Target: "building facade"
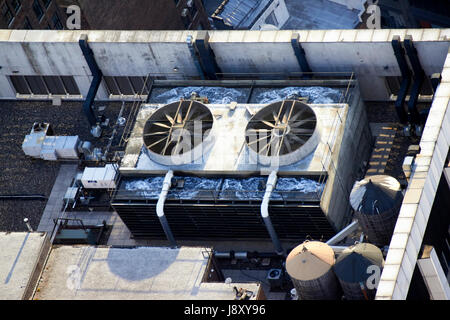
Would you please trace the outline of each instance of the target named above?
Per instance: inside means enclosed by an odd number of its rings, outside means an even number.
[[[64,29],[66,17],[65,12],[59,8],[55,0],[1,0],[0,3],[1,14],[0,19],[0,29],[55,29],[60,30]]]
[[[210,29],[209,21],[201,0],[131,0],[127,1],[113,0],[98,0],[94,1],[84,0],[57,0],[60,7],[64,9],[72,5],[76,5],[80,7],[81,11],[81,29],[86,30],[185,30],[195,30]]]

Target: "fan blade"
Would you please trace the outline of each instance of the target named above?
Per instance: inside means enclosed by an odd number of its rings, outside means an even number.
[[[299,141],[303,145],[306,141],[302,139],[295,135],[289,135],[290,138],[294,140]]]
[[[291,132],[294,133],[313,133],[314,130],[305,128],[298,128],[296,129],[291,129]]]
[[[163,131],[165,132],[156,132],[144,134],[143,136],[150,136],[155,135],[168,134],[168,131]]]
[[[315,120],[312,116],[311,118],[303,119],[292,124],[289,125],[292,127],[298,127],[302,125],[307,122],[309,122]]]
[[[155,122],[154,124],[161,127],[165,128],[170,129],[171,127],[163,123]]]
[[[298,118],[300,118],[298,117],[304,113],[306,109],[303,109],[301,110],[293,116],[291,117],[290,121],[294,121]]]
[[[292,151],[291,145],[288,141],[288,139],[284,139],[283,143],[284,143],[285,146],[288,151],[288,153],[291,153]]]
[[[181,109],[177,115],[177,118],[176,122],[178,123],[182,123],[182,118]]]
[[[263,120],[260,121],[270,127],[274,128],[275,126],[275,125],[267,121]]]
[[[251,129],[247,130],[247,132],[270,132],[273,130],[269,129]]]
[[[275,112],[274,110],[272,113],[274,121],[276,122],[274,123],[278,122],[278,117],[276,113]]]
[[[267,136],[265,136],[263,137],[258,139],[254,141],[252,141],[249,143],[247,144],[250,145],[251,145],[260,141],[264,139],[267,139]]]
[[[172,125],[176,122],[175,121],[170,115],[166,114],[165,115],[166,117]]]
[[[169,137],[167,136],[159,140],[148,146],[146,147],[149,148],[150,148],[160,143]]]

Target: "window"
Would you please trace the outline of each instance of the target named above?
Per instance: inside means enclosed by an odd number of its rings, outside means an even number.
[[[12,21],[14,17],[14,16],[10,9],[6,3],[4,3],[1,10],[2,10],[2,16],[4,17],[7,24],[9,27],[9,25]]]
[[[80,95],[79,89],[72,76],[10,76],[11,81],[15,89],[18,94],[29,95],[33,94],[38,95],[47,95],[51,94],[56,95]]]
[[[103,76],[109,95],[128,95],[130,96],[144,94],[142,95],[147,95],[149,92],[150,81],[148,79],[145,88],[144,85],[146,77],[119,77]]]
[[[32,28],[32,26],[28,18],[29,17],[25,17],[25,20],[23,28],[26,30],[31,30]]]
[[[11,6],[14,10],[17,13],[21,7],[21,1],[19,0],[11,0]]]
[[[59,18],[59,17],[56,12],[55,13],[52,18],[52,22],[53,22],[54,29],[61,30],[63,29],[63,26]]]
[[[34,0],[33,5],[33,11],[35,12],[36,18],[40,21],[44,14],[44,12],[38,0]]]
[[[43,0],[44,6],[46,8],[48,8],[51,3],[51,0]]]

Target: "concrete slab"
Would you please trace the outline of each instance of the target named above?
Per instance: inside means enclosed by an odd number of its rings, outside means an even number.
[[[39,225],[37,231],[42,232],[51,232],[54,226],[53,219],[58,218],[63,208],[63,198],[75,175],[77,168],[77,164],[71,165],[61,165],[58,175],[49,198],[43,214]]]
[[[142,247],[132,249],[95,247],[89,246],[63,246],[53,248],[45,270],[42,275],[35,298],[41,300],[77,300],[81,299],[92,300],[101,300],[117,299],[132,300],[136,299],[167,300],[185,299],[190,300],[204,299],[209,300],[221,300],[234,299],[233,285],[253,291],[255,299],[261,287],[259,283],[232,284],[216,283],[201,283],[208,261],[202,254],[205,248],[192,248],[184,247],[177,249]]]
[[[25,293],[30,277],[32,276],[35,265],[38,261],[40,252],[45,240],[44,233],[0,233],[0,294],[0,300],[21,300]]]

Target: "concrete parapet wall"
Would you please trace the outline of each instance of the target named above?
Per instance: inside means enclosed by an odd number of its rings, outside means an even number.
[[[427,75],[441,71],[450,42],[450,29],[381,29],[379,30],[333,30],[233,31],[209,31],[209,43],[215,54],[217,63],[223,73],[289,73],[302,72],[291,45],[291,38],[294,33],[299,33],[300,41],[311,69],[315,72],[355,72],[361,80],[361,92],[365,100],[387,99],[387,88],[383,88],[383,84],[379,77],[392,76],[401,76],[391,45],[392,36],[397,35],[402,39],[408,34],[412,36],[422,65]],[[73,75],[84,96],[90,83],[88,79],[90,72],[78,44],[80,34],[88,33],[89,42],[99,66],[106,76],[139,76],[169,74],[173,77],[186,78],[200,76],[186,40],[190,34],[195,40],[198,31],[81,31],[25,30],[0,30],[0,98],[15,98],[8,76],[13,75]],[[370,79],[378,77],[376,91],[370,84]],[[97,98],[104,98],[104,93]]]
[[[437,89],[420,142],[421,152],[415,159],[408,188],[406,192],[396,225],[377,292],[376,299],[383,300],[403,300],[407,297],[409,286],[417,260],[438,186],[450,145],[450,52],[449,50],[442,73],[442,80]]]

